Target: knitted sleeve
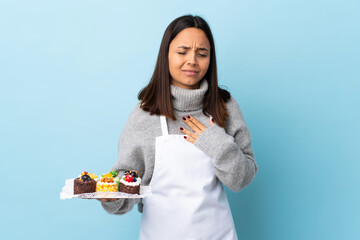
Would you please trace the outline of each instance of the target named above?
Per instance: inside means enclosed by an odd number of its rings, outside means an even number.
[[[118,147],[118,158],[112,169],[119,171],[120,177],[126,169],[139,170],[139,176],[142,177],[144,173],[144,157],[143,150],[139,136],[139,131],[136,127],[136,117],[139,110],[138,104],[131,113],[128,118],[124,126],[119,138]],[[140,199],[133,198],[131,199],[120,199],[116,201],[112,202],[101,203],[103,208],[110,214],[122,215],[130,211],[134,206],[136,204],[140,202]]]
[[[251,137],[243,116],[238,104],[235,99],[231,97],[226,106],[229,114],[229,117],[226,123],[226,128],[222,128],[215,124],[214,124],[201,133],[198,138],[194,143],[197,147],[212,157],[215,173],[219,180],[232,191],[239,191],[252,181],[257,171],[257,165],[254,159],[254,154],[251,145]]]

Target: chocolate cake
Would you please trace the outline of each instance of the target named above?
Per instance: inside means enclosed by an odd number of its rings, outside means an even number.
[[[119,187],[119,192],[123,192],[131,194],[140,194],[140,185],[136,186],[130,186],[123,184],[125,183],[120,182]]]
[[[138,175],[138,171],[131,170],[127,170],[126,169],[125,174],[120,180],[119,185],[119,192],[122,192],[132,194],[140,194],[140,189],[141,179]]]
[[[90,175],[85,174],[78,178],[74,179],[74,194],[91,193],[96,191],[96,181],[89,176]]]

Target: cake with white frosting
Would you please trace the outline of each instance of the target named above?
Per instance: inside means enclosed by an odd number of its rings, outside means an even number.
[[[123,192],[131,194],[140,194],[140,189],[141,179],[138,175],[138,171],[132,170],[126,170],[123,177],[120,179],[119,184],[119,192]]]

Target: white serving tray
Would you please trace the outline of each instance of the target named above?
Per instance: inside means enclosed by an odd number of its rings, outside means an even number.
[[[140,186],[140,195],[136,194],[131,194],[120,192],[97,192],[91,193],[77,194],[73,194],[74,188],[74,182],[73,184],[74,179],[68,179],[65,181],[65,185],[62,189],[62,191],[60,194],[60,199],[83,198],[91,199],[92,198],[143,198],[147,197],[151,195],[151,187],[149,186]]]

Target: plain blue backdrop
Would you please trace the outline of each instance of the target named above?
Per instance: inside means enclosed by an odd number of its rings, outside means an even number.
[[[215,40],[219,74],[219,84],[228,89],[238,101],[250,130],[259,171],[252,183],[240,192],[227,191],[239,239],[273,240],[306,239],[360,239],[360,198],[359,149],[360,57],[359,2],[354,0],[329,0],[219,1],[73,1],[30,1],[0,0],[0,144],[1,176],[0,239],[137,239],[141,215],[136,208],[126,215],[114,216],[107,214],[96,200],[69,199],[60,201],[59,194],[66,179],[75,177],[84,170],[99,173],[109,172],[117,157],[117,141],[128,115],[137,102],[137,92],[148,83],[154,68],[162,36],[168,24],[175,18],[185,14],[196,14],[205,18],[212,29]]]

